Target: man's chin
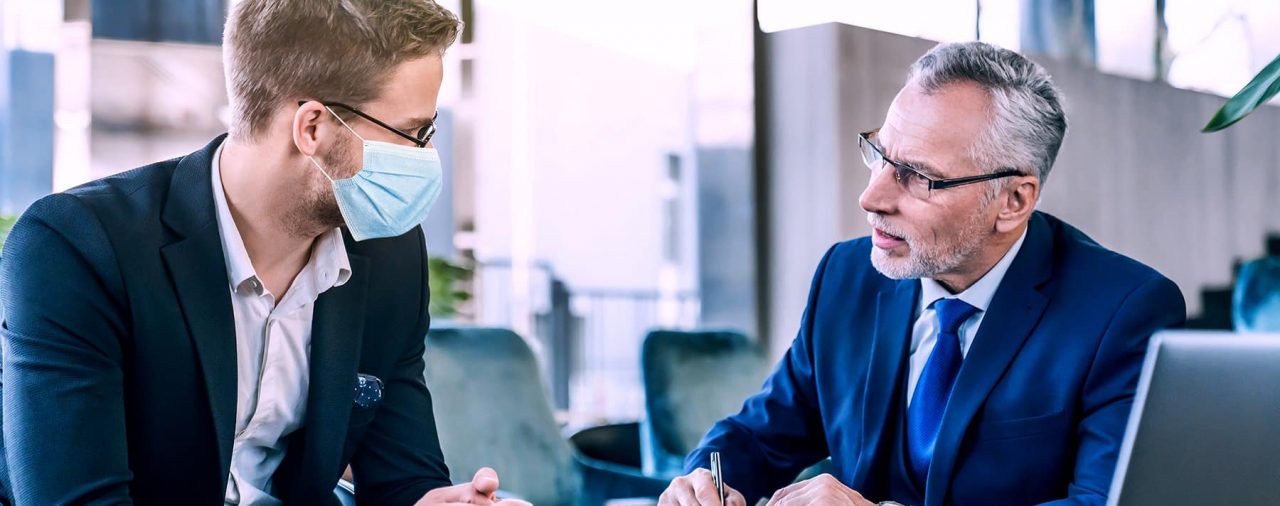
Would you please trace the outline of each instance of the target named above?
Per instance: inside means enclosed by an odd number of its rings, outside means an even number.
[[[886,277],[897,280],[908,279],[912,279],[920,277],[916,272],[912,261],[908,256],[896,255],[878,247],[873,246],[871,252],[871,263],[876,270]]]
[[[336,203],[325,203],[314,216],[317,222],[327,228],[346,227],[345,219],[342,215]]]

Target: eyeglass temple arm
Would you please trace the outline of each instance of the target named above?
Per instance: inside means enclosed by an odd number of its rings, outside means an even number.
[[[930,189],[943,189],[951,187],[1017,175],[1021,175],[1021,172],[1010,169],[998,171],[994,173],[982,175],[943,180],[934,180],[930,179]]]
[[[421,147],[426,145],[427,143],[419,139],[381,121],[351,106],[337,102],[319,102],[327,107],[339,107],[359,116],[412,142]],[[307,101],[300,101],[299,105],[305,104]]]

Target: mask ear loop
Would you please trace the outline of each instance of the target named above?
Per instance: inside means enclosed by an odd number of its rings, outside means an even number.
[[[350,127],[348,123],[337,114],[330,107],[326,105],[325,108],[354,135],[364,141],[364,139]],[[335,181],[313,157],[309,156],[310,161],[314,164],[331,183],[335,183]]]
[[[358,138],[364,141],[364,139],[350,127],[348,123],[346,122],[328,106],[326,105],[326,109],[340,122]]]
[[[333,178],[329,176],[322,166],[313,158],[315,157],[308,156],[309,159],[317,169],[319,169],[321,172],[332,184],[336,183]]]

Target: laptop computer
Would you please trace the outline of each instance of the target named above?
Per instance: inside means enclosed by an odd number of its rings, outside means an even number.
[[[1152,337],[1108,499],[1109,506],[1136,506],[1182,504],[1247,505],[1280,505],[1280,335],[1242,334],[1223,332],[1163,331]]]

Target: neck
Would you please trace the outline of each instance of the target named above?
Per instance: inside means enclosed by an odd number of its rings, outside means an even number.
[[[991,271],[1010,250],[1026,229],[1028,224],[1024,223],[1010,232],[1002,233],[998,232],[986,241],[978,251],[976,255],[955,271],[933,277],[933,279],[953,294],[962,292],[970,287]]]
[[[299,215],[301,201],[298,196],[307,183],[307,179],[296,176],[298,172],[289,168],[290,160],[287,152],[270,150],[265,143],[255,144],[228,138],[224,144],[220,160],[221,181],[230,211],[254,268],[260,276],[277,277],[282,275],[291,280],[302,268],[308,259],[312,242],[324,231],[323,227],[289,223],[283,217]]]

